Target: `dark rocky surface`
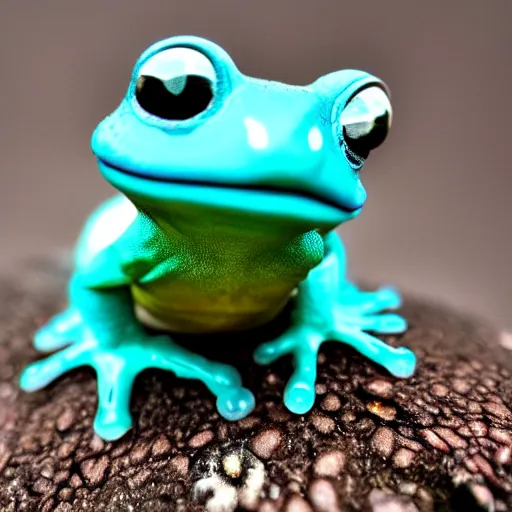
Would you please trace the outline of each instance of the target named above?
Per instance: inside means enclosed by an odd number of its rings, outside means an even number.
[[[512,347],[512,337],[462,315],[410,298],[402,309],[411,326],[404,336],[385,338],[389,343],[409,346],[419,354],[420,364],[416,377],[403,381],[394,379],[345,346],[333,343],[324,345],[319,362],[317,400],[313,411],[305,416],[293,416],[281,406],[283,388],[291,367],[287,359],[267,368],[258,368],[249,359],[253,345],[281,330],[287,315],[264,331],[207,340],[185,340],[219,359],[236,362],[257,398],[257,409],[250,417],[232,424],[219,418],[210,395],[201,383],[180,380],[163,372],[147,372],[138,378],[131,405],[136,428],[121,440],[108,444],[93,435],[91,427],[96,403],[94,372],[85,369],[69,374],[44,390],[29,395],[17,389],[17,377],[24,364],[40,356],[29,345],[33,330],[64,305],[65,273],[52,264],[39,264],[15,279],[5,278],[0,284],[0,511],[170,511],[199,511],[228,512],[244,510],[302,512],[370,511],[385,512],[512,510],[512,411],[512,358],[506,346]]]

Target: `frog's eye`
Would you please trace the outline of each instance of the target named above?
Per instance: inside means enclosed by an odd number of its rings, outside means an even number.
[[[345,107],[340,116],[339,121],[347,156],[358,164],[367,157],[370,152],[381,144],[385,139],[391,126],[392,110],[389,98],[382,88],[375,85],[362,90],[352,97]]]
[[[136,84],[135,97],[140,106],[149,113],[160,118],[168,120],[184,120],[189,119],[201,113],[207,109],[213,98],[213,93],[216,80],[215,70],[210,60],[202,53],[191,48],[175,47],[156,54],[144,63],[139,70]]]

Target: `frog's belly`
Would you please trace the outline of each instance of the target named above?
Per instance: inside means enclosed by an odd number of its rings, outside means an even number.
[[[146,326],[160,330],[189,333],[202,333],[243,330],[252,328],[270,321],[284,308],[294,288],[294,284],[284,284],[270,283],[264,287],[238,287],[231,289],[206,290],[183,284],[169,283],[167,284],[133,285],[132,290],[137,318]]]

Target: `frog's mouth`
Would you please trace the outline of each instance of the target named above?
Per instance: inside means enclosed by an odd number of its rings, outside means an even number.
[[[335,209],[351,216],[355,214],[361,209],[363,205],[357,205],[353,207],[338,202],[323,195],[297,188],[288,188],[275,185],[234,183],[205,180],[193,180],[181,178],[157,176],[144,172],[132,170],[114,165],[99,158],[101,164],[111,170],[141,180],[166,184],[171,184],[192,187],[198,187],[221,190],[229,190],[241,192],[252,192],[264,194],[266,193],[274,195],[287,196],[291,198],[300,198],[316,202]]]

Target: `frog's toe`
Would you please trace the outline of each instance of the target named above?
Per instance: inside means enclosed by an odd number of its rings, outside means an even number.
[[[265,343],[257,347],[253,355],[255,362],[260,365],[266,365],[270,364],[278,359],[282,354],[277,344],[273,342],[268,342],[270,343]]]
[[[114,416],[98,409],[94,422],[93,427],[96,434],[102,439],[106,441],[114,441],[119,439],[125,435],[132,427],[132,420],[130,415],[128,412],[124,414],[119,414]]]
[[[129,409],[133,382],[139,369],[125,364],[122,357],[112,355],[109,362],[102,359],[95,361],[94,366],[96,370],[98,383],[98,405],[94,423],[94,431],[103,439],[107,441],[117,440],[125,434],[132,426],[132,420]]]
[[[292,377],[286,387],[284,395],[284,404],[293,414],[305,414],[313,407],[315,399],[315,389],[314,382],[312,383],[302,379],[295,379]]]
[[[26,391],[34,391],[44,387],[65,373],[78,367],[87,364],[88,360],[86,357],[90,347],[84,343],[71,346],[42,360],[31,364],[25,368],[20,377],[20,387]]]
[[[29,392],[37,390],[42,388],[46,385],[45,382],[50,382],[54,379],[49,379],[45,374],[45,365],[40,362],[36,362],[28,366],[22,371],[19,382],[21,389]]]
[[[83,324],[79,313],[73,310],[69,309],[57,315],[35,333],[33,341],[34,348],[41,352],[49,352],[57,350],[65,346],[70,344],[74,341],[78,341],[82,339],[84,334]]]
[[[312,407],[314,403],[316,394],[315,389],[318,346],[305,343],[298,346],[294,353],[294,363],[295,369],[287,384],[284,394],[284,402],[286,407],[292,412],[296,414],[303,414],[309,411]]]
[[[399,378],[407,378],[412,376],[416,368],[417,360],[413,352],[405,347],[397,347],[390,356],[387,361],[383,361],[383,364],[392,375]]]
[[[400,293],[394,288],[390,286],[384,286],[375,291],[375,297],[376,301],[380,304],[383,309],[394,309],[400,307],[402,303],[402,299]]]
[[[359,312],[363,314],[372,314],[381,312],[385,310],[390,310],[399,308],[402,304],[402,300],[398,291],[391,287],[383,287],[373,292],[366,292],[357,290],[350,290],[341,297],[341,302],[346,305],[356,307]]]
[[[236,421],[245,417],[251,413],[255,406],[255,398],[251,391],[242,387],[230,387],[220,393],[217,398],[217,408],[220,415],[230,421]]]
[[[33,339],[33,347],[40,352],[51,352],[67,346],[77,339],[72,334],[65,333],[67,334],[58,333],[50,326],[45,326],[36,332]]]
[[[294,351],[297,345],[303,340],[304,336],[303,336],[293,328],[292,328],[274,341],[263,343],[257,347],[253,355],[255,362],[260,365],[267,365],[272,363],[281,357]]]
[[[407,321],[402,316],[395,314],[382,314],[380,315],[376,315],[364,317],[364,326],[365,330],[383,334],[396,334],[401,333],[407,330]]]
[[[212,375],[214,379],[218,384],[223,386],[240,387],[242,383],[242,379],[240,374],[237,369],[232,366],[219,363],[211,363],[212,367]]]

